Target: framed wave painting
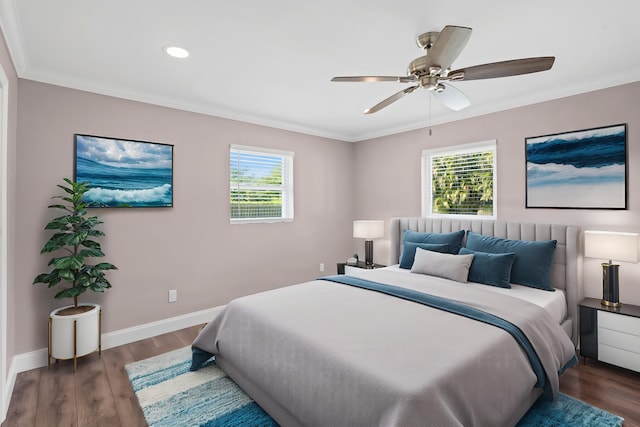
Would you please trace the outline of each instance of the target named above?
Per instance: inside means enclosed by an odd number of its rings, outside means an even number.
[[[526,208],[604,209],[627,209],[627,124],[609,126],[550,135],[526,138]]]
[[[88,183],[89,189],[83,200],[93,207],[173,207],[173,145],[150,142],[75,134],[75,181]]]

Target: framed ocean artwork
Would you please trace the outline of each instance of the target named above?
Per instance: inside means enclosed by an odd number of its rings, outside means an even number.
[[[76,134],[75,139],[75,160],[74,181],[89,183],[89,190],[85,195],[85,201],[92,207],[173,207],[173,145],[159,143]]]
[[[525,138],[526,154],[526,208],[603,209],[627,209],[627,124],[608,126],[535,137]]]

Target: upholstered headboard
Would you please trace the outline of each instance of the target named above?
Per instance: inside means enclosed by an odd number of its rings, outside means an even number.
[[[461,230],[470,230],[476,233],[484,235],[519,240],[557,240],[557,244],[551,272],[551,282],[554,287],[565,290],[567,301],[567,320],[563,326],[576,345],[578,338],[578,304],[583,297],[582,262],[582,253],[580,249],[581,229],[576,226],[537,223],[509,222],[486,220],[466,220],[413,217],[404,217],[400,218],[391,218],[389,224],[390,248],[390,264],[398,264],[402,243],[402,235],[405,230],[424,232],[444,233]]]

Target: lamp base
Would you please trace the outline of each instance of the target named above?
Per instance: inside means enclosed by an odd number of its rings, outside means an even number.
[[[365,240],[365,262],[366,268],[373,268],[373,241],[371,240]]]
[[[618,272],[619,266],[611,263],[602,263],[603,279],[603,296],[601,302],[602,305],[609,307],[619,307],[623,304],[619,300],[619,287]]]
[[[618,302],[613,302],[607,301],[603,299],[602,301],[601,299],[601,305],[614,308],[621,307],[622,305],[622,303]]]

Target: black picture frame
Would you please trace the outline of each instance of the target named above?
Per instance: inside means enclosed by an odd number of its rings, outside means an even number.
[[[74,181],[88,183],[90,189],[85,195],[85,201],[92,207],[143,207],[148,208],[173,207],[173,145],[161,143],[81,134],[74,134]]]
[[[525,138],[526,168],[526,208],[583,209],[597,209],[624,210],[628,208],[628,168],[627,123]]]

